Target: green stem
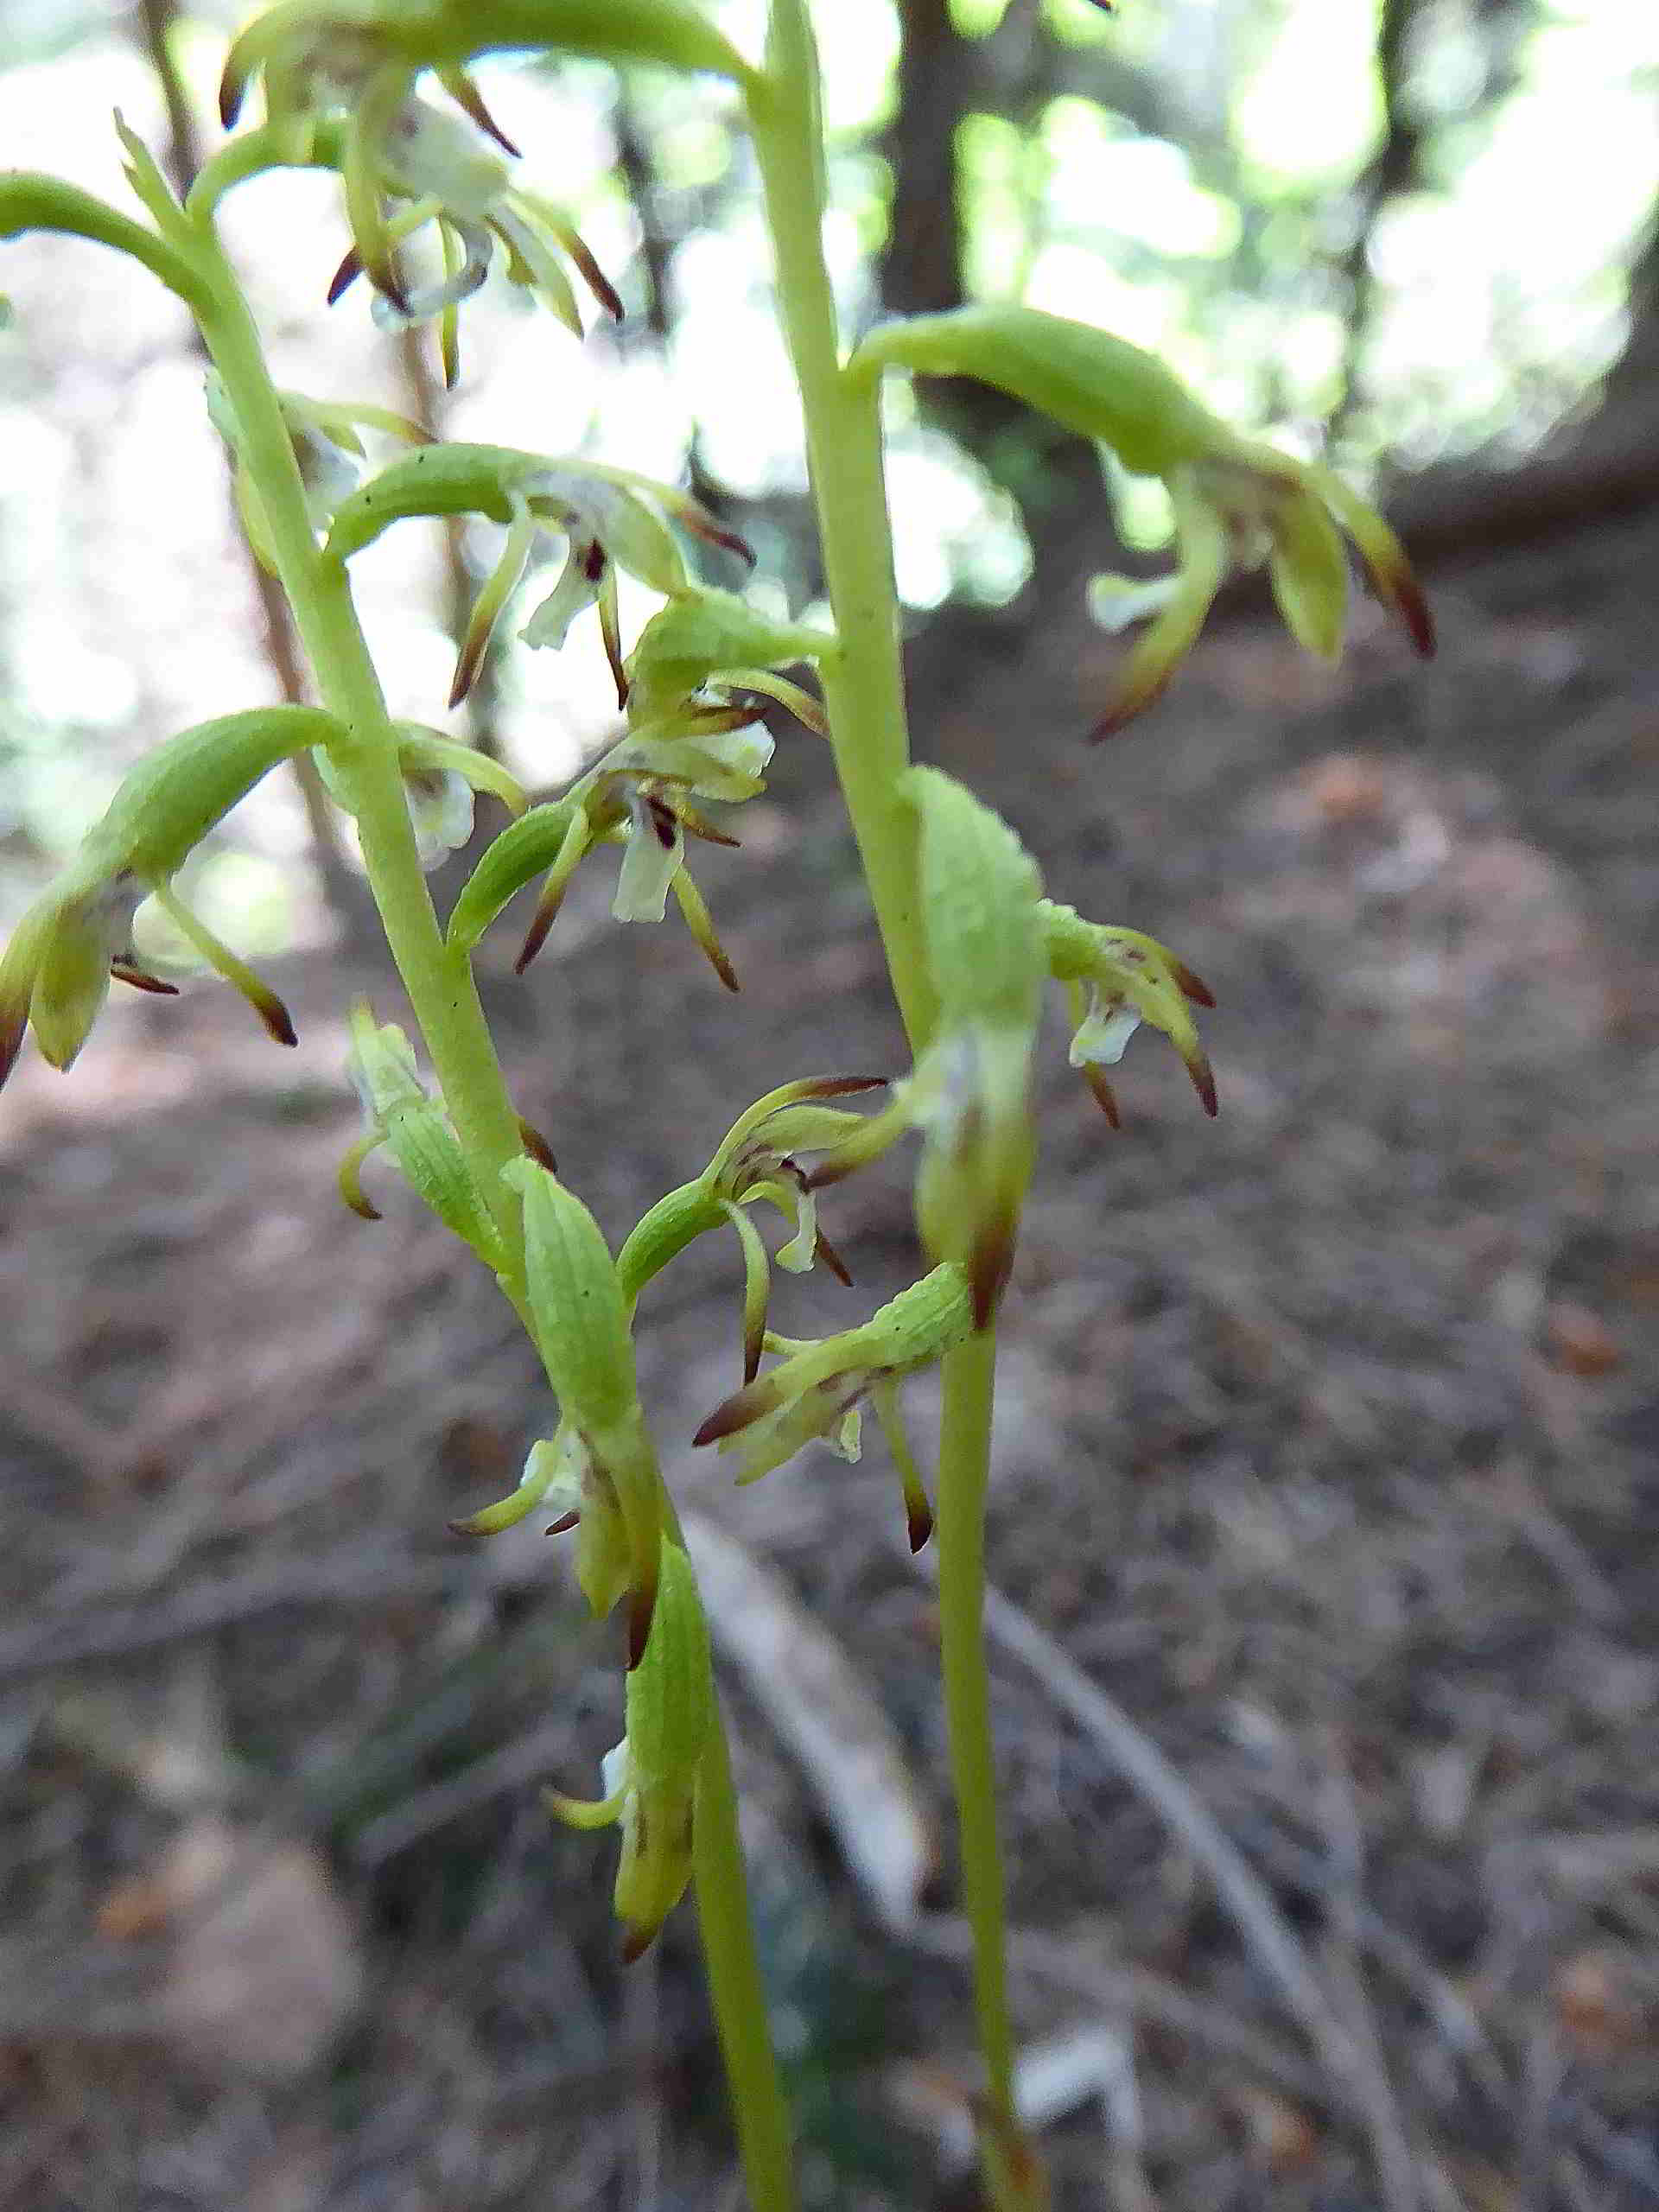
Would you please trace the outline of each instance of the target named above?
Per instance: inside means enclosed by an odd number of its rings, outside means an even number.
[[[438,1077],[447,1109],[510,1255],[521,1249],[518,1211],[498,1172],[523,1149],[517,1122],[467,957],[445,945],[420,863],[397,761],[396,735],[354,607],[344,564],[323,556],[313,532],[294,448],[246,301],[226,257],[204,220],[200,259],[208,276],[208,296],[199,315],[202,334],[241,432],[243,458],[257,491],[274,561],[312,665],[321,700],[346,726],[348,734],[330,753],[340,798],[355,817],[366,873],[390,947]]]
[[[773,0],[766,79],[749,93],[749,118],[775,256],[779,310],[801,393],[810,469],[827,582],[842,648],[821,669],[835,756],[902,1016],[915,1052],[925,1044],[937,1014],[923,949],[913,815],[899,791],[909,752],[877,395],[844,376],[831,286],[823,250],[822,138],[817,54],[805,0]]]
[[[849,377],[842,362],[834,299],[823,249],[823,149],[817,56],[806,0],[772,0],[766,79],[749,92],[750,123],[774,248],[780,310],[802,396],[810,474],[828,585],[842,650],[822,670],[836,765],[864,865],[897,1000],[917,1058],[930,1041],[938,1013],[924,949],[915,823],[899,784],[909,757],[890,528],[883,476],[878,378]],[[1013,2039],[1006,1994],[1004,1886],[982,1630],[984,1506],[989,1465],[995,1350],[988,1331],[944,1359],[938,1498],[942,1662],[966,1914],[972,1931],[976,2013],[988,2085],[982,2149],[988,2194],[999,2212],[1012,2212],[1024,2194],[1014,2177],[1020,2150],[1013,2098]]]
[[[953,1789],[957,1809],[963,1907],[972,1941],[977,2016],[993,2138],[1006,2143],[1014,2134],[1013,2044],[1006,1994],[1004,1874],[998,1827],[995,1755],[983,1642],[984,1534],[995,1356],[995,1332],[986,1330],[946,1354],[943,1365],[944,1389],[936,1529],[941,1619],[941,1659]]]
[[[770,2035],[768,2008],[753,1938],[744,1859],[723,1722],[716,1711],[715,1727],[701,1764],[694,1826],[694,1880],[707,1974],[738,2133],[740,2153],[753,2212],[791,2212],[795,2203],[791,2128]]]

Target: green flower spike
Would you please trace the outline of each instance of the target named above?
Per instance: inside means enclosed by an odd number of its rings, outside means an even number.
[[[857,1459],[860,1449],[860,1407],[872,1396],[888,1434],[903,1480],[912,1543],[918,1549],[931,1531],[931,1519],[918,1474],[897,1421],[894,1387],[904,1376],[932,1363],[979,1325],[974,1288],[963,1268],[946,1262],[902,1292],[861,1325],[817,1342],[802,1343],[769,1334],[766,1348],[785,1354],[779,1365],[758,1376],[715,1409],[695,1433],[695,1446],[715,1444],[740,1454],[739,1484],[751,1484],[781,1465],[812,1440],[826,1440],[845,1459]]]
[[[870,384],[890,365],[922,373],[967,376],[1003,390],[1077,432],[1109,445],[1127,470],[1164,480],[1176,519],[1177,568],[1173,576],[1152,586],[1106,578],[1099,594],[1118,622],[1155,611],[1158,620],[1130,654],[1116,696],[1094,727],[1096,741],[1116,732],[1159,696],[1195,639],[1229,570],[1266,562],[1277,604],[1294,639],[1306,650],[1334,661],[1341,652],[1350,581],[1344,533],[1352,541],[1374,589],[1421,655],[1432,655],[1435,643],[1429,608],[1398,539],[1380,516],[1326,467],[1297,461],[1263,443],[1243,439],[1214,416],[1155,358],[1102,331],[1030,308],[975,308],[895,323],[877,331],[857,349],[849,373]]]
[[[1116,1097],[1101,1069],[1116,1065],[1142,1020],[1167,1035],[1183,1060],[1206,1113],[1214,1117],[1218,1107],[1214,1077],[1189,1007],[1213,1007],[1215,1001],[1200,977],[1156,940],[1133,931],[1086,922],[1069,906],[1045,899],[1038,906],[1050,975],[1069,987],[1076,1029],[1070,1048],[1070,1063],[1081,1070],[1109,1123],[1120,1125]]]
[[[507,540],[495,569],[479,596],[459,655],[449,703],[457,705],[471,687],[496,623],[533,557],[540,531],[550,528],[565,537],[569,551],[560,578],[520,633],[532,645],[562,645],[575,614],[596,604],[620,703],[628,698],[617,609],[616,571],[621,569],[666,597],[690,587],[685,566],[669,522],[753,559],[745,545],[686,494],[634,473],[590,462],[484,445],[448,443],[426,447],[398,460],[348,497],[336,512],[325,550],[341,561],[365,548],[395,521],[421,516],[476,515],[508,526]]]
[[[137,906],[149,895],[207,963],[246,996],[275,1041],[292,1046],[297,1039],[286,1009],[273,992],[207,929],[172,889],[172,878],[219,819],[282,760],[342,734],[334,718],[318,709],[285,705],[218,718],[177,734],[131,769],[66,869],[23,914],[0,962],[0,1084],[14,1065],[26,1028],[32,1027],[44,1057],[60,1071],[73,1065],[105,1001],[111,976],[147,991],[174,995],[175,988],[143,967],[130,948],[131,923]]]
[[[764,1200],[782,1213],[794,1233],[775,1255],[779,1264],[792,1273],[804,1273],[819,1260],[848,1287],[852,1277],[817,1224],[816,1196],[798,1154],[833,1151],[868,1130],[867,1117],[824,1103],[885,1087],[884,1077],[844,1077],[805,1079],[781,1086],[753,1105],[729,1130],[702,1175],[664,1196],[639,1223],[618,1255],[618,1273],[631,1306],[647,1283],[698,1236],[728,1224],[739,1237],[744,1262],[744,1382],[753,1381],[766,1337],[772,1261],[746,1209]]]
[[[560,1403],[562,1416],[580,1439],[594,1486],[608,1485],[626,1541],[630,1666],[637,1666],[645,1648],[657,1594],[660,1478],[638,1394],[627,1303],[603,1234],[585,1206],[545,1166],[523,1158],[508,1164],[502,1175],[522,1198],[528,1296],[538,1349]]]
[[[940,1011],[935,1033],[906,1092],[909,1116],[925,1135],[915,1199],[925,1245],[935,1261],[958,1261],[969,1272],[977,1326],[988,1326],[1010,1269],[1017,1222],[1033,1158],[1028,1086],[1044,969],[1038,870],[1011,829],[961,785],[934,769],[915,769],[906,779],[920,820],[920,867],[924,946]]]
[[[551,1813],[568,1826],[586,1829],[620,1825],[621,1852],[614,1892],[614,1910],[624,1928],[624,1959],[632,1963],[645,1952],[689,1885],[692,1870],[693,1833],[702,1759],[716,1719],[709,1630],[690,1564],[683,1550],[666,1540],[662,1542],[659,1599],[644,1656],[626,1681],[625,1739],[602,1762],[603,1797],[596,1802],[576,1800],[549,1789],[543,1794]]]

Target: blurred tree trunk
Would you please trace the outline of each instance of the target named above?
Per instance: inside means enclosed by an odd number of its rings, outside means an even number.
[[[964,303],[963,238],[957,151],[958,132],[964,118],[983,101],[984,41],[963,39],[951,22],[949,0],[900,0],[896,107],[885,146],[893,182],[889,232],[879,270],[880,296],[886,312],[897,316],[948,312]]]

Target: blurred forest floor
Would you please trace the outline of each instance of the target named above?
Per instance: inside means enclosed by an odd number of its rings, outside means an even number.
[[[975,776],[1027,836],[1055,895],[1170,941],[1211,983],[1222,1119],[1207,1124],[1160,1039],[1131,1046],[1113,1136],[1047,1035],[1044,1156],[1011,1303],[990,1550],[1018,2011],[1062,2208],[1180,2212],[1580,2212],[1659,2203],[1659,1194],[1654,1174],[1657,513],[1431,575],[1445,646],[1425,673],[1368,614],[1339,676],[1243,620],[1213,635],[1160,708],[1103,752],[1080,741],[1116,646],[1071,616],[917,719],[926,751]],[[613,1633],[590,1626],[540,1522],[469,1548],[444,1524],[509,1490],[547,1404],[493,1290],[385,1179],[377,1228],[339,1206],[334,1169],[356,1125],[340,1073],[349,1000],[385,982],[318,957],[276,976],[300,1018],[301,1052],[272,1053],[226,993],[124,1004],[68,1082],[25,1068],[0,1120],[4,1618],[0,1630],[0,2205],[60,2208],[700,2208],[735,2202],[690,1912],[625,1976],[607,1911],[613,1846],[550,1828],[535,1783],[586,1790],[615,1731]],[[967,2206],[959,2151],[972,2036],[948,1862],[918,1890],[913,1839],[945,1815],[930,1588],[906,1557],[896,1486],[876,1441],[857,1467],[814,1455],[743,1493],[688,1438],[737,1376],[737,1255],[712,1245],[678,1262],[641,1310],[641,1370],[673,1486],[702,1522],[736,1536],[730,1690],[765,1942],[819,2206]],[[793,775],[700,871],[745,989],[728,1000],[683,934],[613,928],[596,872],[524,984],[491,981],[521,1103],[613,1235],[701,1163],[748,1099],[798,1073],[896,1070],[898,1043],[837,815]],[[904,1161],[826,1199],[858,1288],[792,1284],[774,1319],[801,1334],[861,1317],[912,1265]],[[1249,1864],[1266,1923],[1217,1891],[1213,1849],[1123,1764],[1171,1761]],[[867,1727],[835,1648],[897,1730],[858,1776],[786,1748],[791,1696],[847,1739]],[[1115,1704],[1090,1710],[1029,1639],[1035,1623]]]

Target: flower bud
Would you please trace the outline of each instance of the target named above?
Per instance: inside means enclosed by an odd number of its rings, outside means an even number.
[[[911,770],[906,785],[919,814],[923,942],[939,1009],[936,1030],[906,1092],[912,1117],[926,1133],[916,1194],[918,1226],[931,1257],[963,1262],[973,1284],[976,1325],[988,1325],[1007,1278],[1033,1149],[1028,1094],[1031,1056],[1039,1012],[1044,952],[1037,912],[1040,883],[1034,864],[1008,825],[955,780],[933,769]]]
[[[643,1649],[654,1602],[659,1506],[659,1476],[639,1399],[628,1309],[613,1257],[597,1224],[582,1203],[543,1166],[521,1157],[501,1171],[523,1201],[526,1285],[536,1340],[564,1417],[575,1428],[613,1486],[627,1534],[631,1563],[630,1649],[634,1664]]]

